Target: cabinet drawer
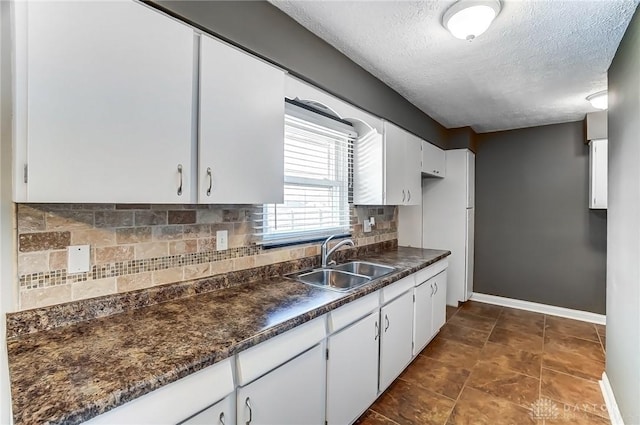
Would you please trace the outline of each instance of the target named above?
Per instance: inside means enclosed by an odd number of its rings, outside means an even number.
[[[349,303],[335,310],[331,311],[328,315],[328,325],[330,333],[334,333],[356,321],[379,307],[379,302],[380,294],[378,290],[376,292]]]
[[[322,316],[268,340],[237,355],[237,377],[239,386],[245,385],[265,374],[321,341],[326,335],[326,316]]]
[[[416,283],[415,281],[416,287],[429,279],[445,270],[448,266],[448,259],[443,259],[415,273],[416,279]]]
[[[394,299],[415,285],[415,274],[412,274],[382,289],[382,303],[384,304]]]

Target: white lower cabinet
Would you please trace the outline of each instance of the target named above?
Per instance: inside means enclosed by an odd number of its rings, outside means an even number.
[[[86,422],[93,424],[147,424],[230,425],[234,424],[257,425],[320,425],[351,425],[399,375],[440,329],[446,321],[447,260],[442,260],[377,291],[294,328],[196,373],[139,398]],[[236,374],[231,373],[235,363]]]
[[[323,423],[325,419],[325,364],[326,366],[324,344],[320,343],[286,363],[249,384],[237,389],[237,413],[238,423],[256,425],[317,425]]]
[[[235,400],[235,394],[231,394],[208,408],[188,419],[180,423],[180,425],[232,425],[236,423],[235,416],[236,405]]]
[[[352,423],[374,402],[377,396],[378,382],[379,326],[379,314],[377,310],[328,338],[327,385],[327,424],[332,425],[343,425]]]
[[[381,308],[380,313],[381,330],[380,353],[379,386],[379,392],[384,391],[404,369],[412,359],[413,325],[413,291],[409,290],[398,297]]]
[[[446,322],[446,302],[447,280],[447,271],[445,270],[433,278],[435,287],[434,294],[432,298],[433,302],[432,307],[432,334],[435,335],[442,327]]]
[[[418,283],[414,291],[415,296],[414,311],[414,337],[413,356],[417,355],[437,333],[444,324],[446,320],[446,271],[443,271],[425,281]]]
[[[434,288],[428,281],[419,284],[415,289],[414,320],[414,341],[413,354],[416,355],[421,351],[432,338],[432,299]]]

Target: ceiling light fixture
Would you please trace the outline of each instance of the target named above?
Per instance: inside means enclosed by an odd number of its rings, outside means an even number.
[[[482,34],[488,29],[492,22],[499,13],[501,9],[501,4],[499,0],[460,0],[455,3],[444,13],[442,23],[445,28],[449,30],[454,37],[461,39],[470,41]]]
[[[590,102],[593,107],[598,109],[605,110],[608,108],[608,99],[607,90],[605,90],[589,95],[586,99]]]

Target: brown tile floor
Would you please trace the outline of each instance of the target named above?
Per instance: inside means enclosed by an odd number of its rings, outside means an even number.
[[[458,308],[447,307],[447,323],[436,337],[357,422],[358,425],[428,424],[445,425],[481,425],[562,424],[601,425],[610,423],[598,383],[604,369],[605,352],[604,348],[605,326],[469,301]]]

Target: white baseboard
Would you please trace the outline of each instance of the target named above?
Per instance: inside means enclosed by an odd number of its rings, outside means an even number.
[[[520,300],[497,296],[478,293],[474,292],[469,300],[490,304],[514,308],[573,319],[597,324],[606,325],[606,316],[599,314],[577,310]]]
[[[603,372],[602,379],[599,383],[602,391],[604,400],[609,414],[610,420],[612,425],[624,425],[624,423],[612,390],[610,383],[606,374],[606,372]]]

